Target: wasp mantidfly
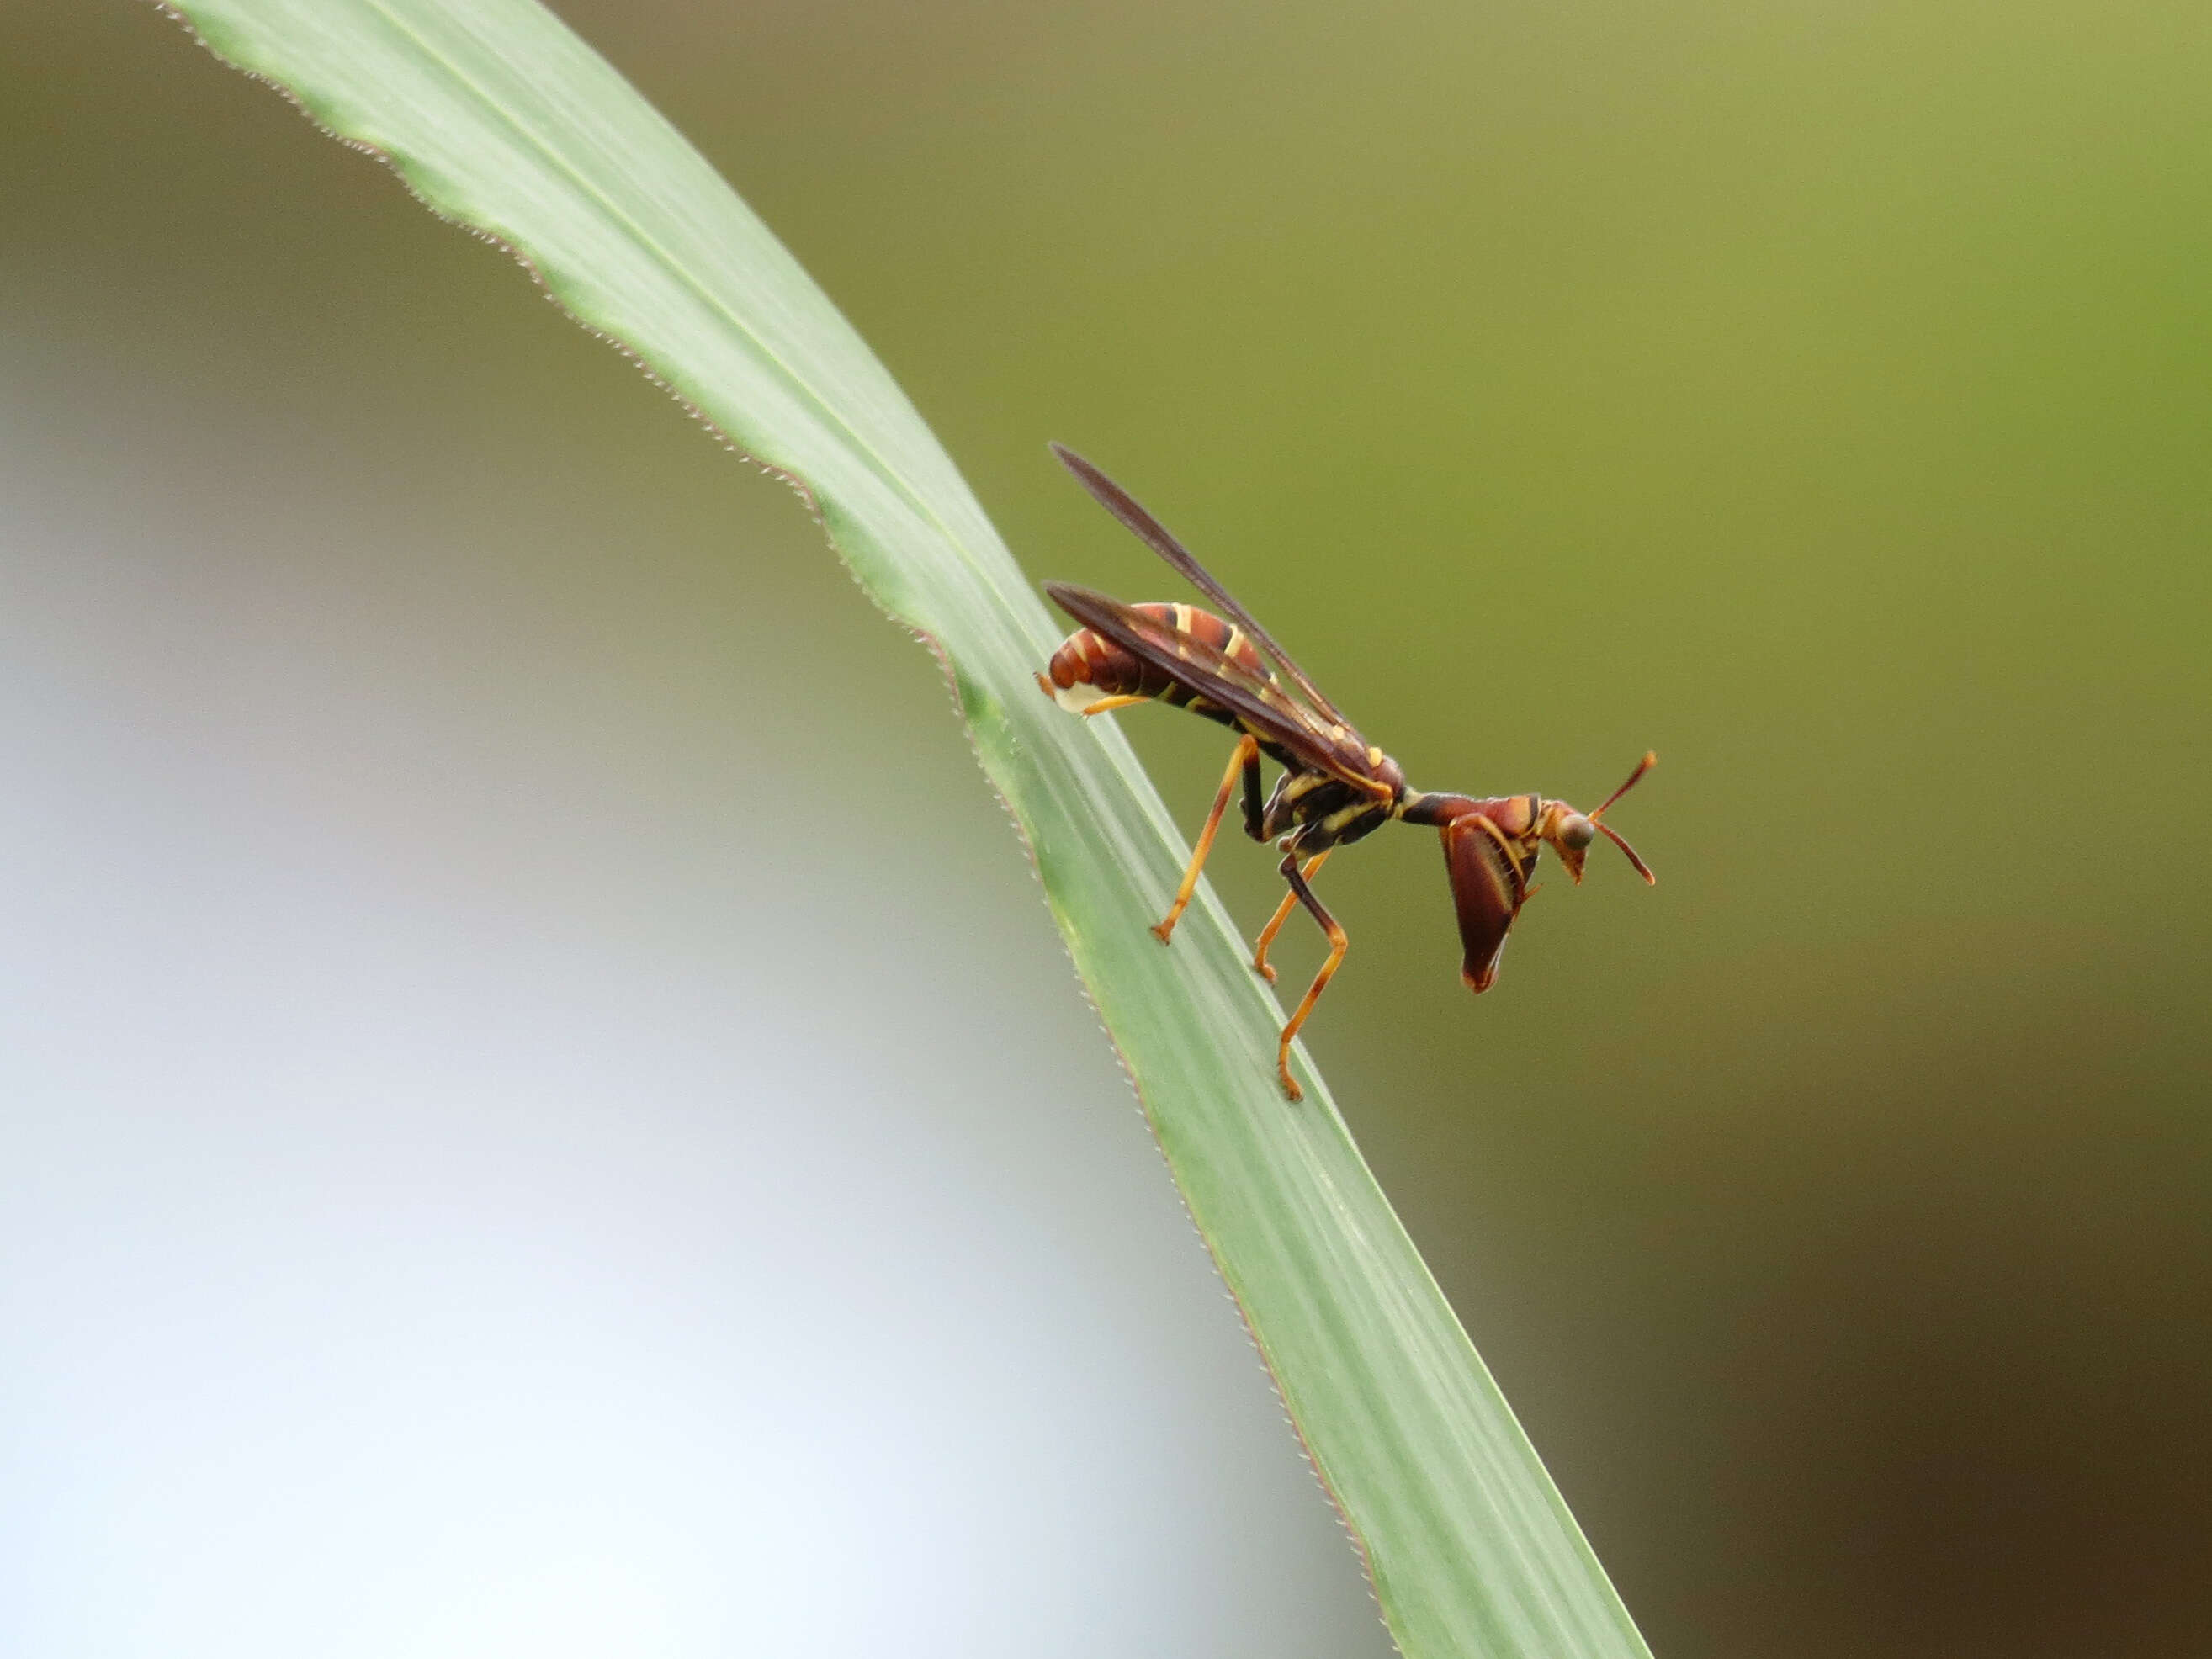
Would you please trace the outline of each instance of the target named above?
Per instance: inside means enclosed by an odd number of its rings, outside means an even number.
[[[1462,981],[1477,994],[1493,984],[1506,937],[1529,895],[1536,858],[1547,844],[1578,885],[1588,849],[1601,833],[1615,843],[1648,884],[1656,878],[1603,816],[1656,762],[1649,751],[1601,807],[1585,815],[1563,801],[1528,794],[1481,799],[1412,790],[1400,765],[1365,739],[1277,642],[1155,518],[1091,463],[1057,443],[1052,452],[1095,499],[1218,608],[1220,616],[1184,603],[1128,605],[1080,586],[1048,581],[1044,591],[1082,626],[1057,648],[1037,684],[1062,707],[1086,717],[1151,700],[1184,708],[1237,731],[1239,738],[1170,907],[1152,931],[1165,945],[1191,898],[1222,820],[1241,783],[1243,830],[1253,841],[1277,844],[1288,893],[1256,939],[1252,966],[1272,982],[1267,952],[1294,906],[1303,905],[1326,934],[1329,954],[1281,1031],[1277,1070],[1286,1097],[1303,1098],[1289,1066],[1290,1047],[1345,957],[1348,939],[1310,884],[1330,854],[1395,819],[1439,829],[1464,951]],[[1262,756],[1284,769],[1271,794],[1262,798]]]

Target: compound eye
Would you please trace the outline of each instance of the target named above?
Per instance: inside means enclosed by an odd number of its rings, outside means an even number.
[[[1589,818],[1577,813],[1571,813],[1563,819],[1557,832],[1559,842],[1563,847],[1576,851],[1584,850],[1591,845],[1596,835],[1596,828]]]

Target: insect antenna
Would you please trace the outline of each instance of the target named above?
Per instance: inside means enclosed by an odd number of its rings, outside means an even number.
[[[1588,815],[1590,823],[1618,847],[1648,884],[1656,884],[1656,877],[1629,842],[1602,820],[1602,815],[1633,787],[1656,763],[1656,751],[1647,751],[1626,779],[1606,800],[1601,806]]]

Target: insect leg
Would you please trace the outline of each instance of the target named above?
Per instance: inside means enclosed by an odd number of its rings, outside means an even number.
[[[1265,807],[1259,758],[1256,752],[1244,767],[1243,804],[1245,834],[1254,842],[1264,842],[1268,839],[1264,828]]]
[[[1271,983],[1276,979],[1275,970],[1267,960],[1267,951],[1299,899],[1294,890],[1286,894],[1269,921],[1257,937],[1252,964],[1255,969]],[[1303,876],[1309,883],[1334,848],[1316,854],[1304,866]]]
[[[1282,1031],[1279,1049],[1279,1076],[1286,1097],[1295,1103],[1304,1096],[1291,1075],[1288,1060],[1291,1044],[1343,959],[1348,945],[1348,936],[1317,899],[1299,871],[1296,854],[1287,854],[1279,868],[1297,900],[1313,915],[1328,938],[1331,952]]]
[[[1173,929],[1193,896],[1203,866],[1240,777],[1249,768],[1256,772],[1258,750],[1256,740],[1248,734],[1243,736],[1234,751],[1214,802],[1200,833],[1175,898],[1164,919],[1152,929],[1164,945],[1170,943]]]

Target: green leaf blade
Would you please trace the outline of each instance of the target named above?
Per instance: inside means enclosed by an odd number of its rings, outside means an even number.
[[[1246,965],[1242,941],[1206,890],[1165,951],[1147,931],[1174,891],[1183,852],[1169,816],[1111,722],[1078,722],[1036,692],[1030,677],[1062,634],[906,397],[835,307],[713,169],[586,45],[529,0],[184,0],[172,6],[218,55],[285,90],[325,129],[386,157],[428,206],[512,248],[575,318],[611,339],[745,453],[797,483],[860,583],[890,616],[927,638],[944,658],[981,763],[1018,821],[1070,953],[1132,1077],[1172,1171],[1322,1474],[1364,1554],[1387,1623],[1406,1654],[1635,1659],[1647,1651],[1541,1465],[1379,1190],[1312,1068],[1305,1104],[1286,1105],[1272,1079],[1279,1009]]]

